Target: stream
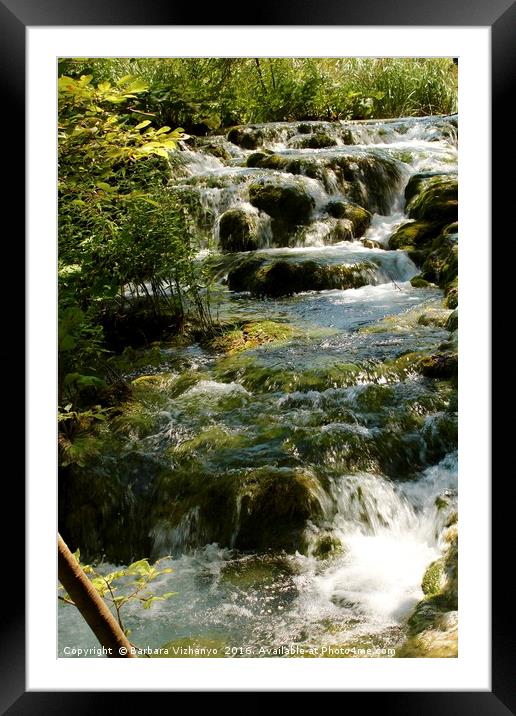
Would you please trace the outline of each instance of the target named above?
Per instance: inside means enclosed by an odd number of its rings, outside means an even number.
[[[173,188],[190,206],[205,245],[199,257],[217,280],[211,299],[213,317],[241,328],[245,339],[273,326],[274,336],[243,350],[220,352],[199,345],[159,344],[154,362],[136,366],[127,376],[135,381],[135,401],[129,414],[116,419],[99,459],[90,467],[95,486],[111,479],[117,488],[102,497],[102,508],[87,506],[70,517],[87,554],[102,549],[101,571],[143,556],[164,560],[174,570],[155,581],[152,591],[177,593],[147,610],[130,604],[124,613],[131,641],[146,649],[172,644],[178,656],[277,657],[306,656],[310,647],[318,646],[317,656],[393,656],[406,637],[406,619],[423,596],[421,582],[427,566],[443,554],[445,526],[457,502],[457,392],[449,382],[413,372],[403,356],[435,351],[449,339],[442,290],[435,286],[415,287],[410,282],[420,271],[405,251],[388,249],[388,240],[406,220],[404,190],[412,175],[457,173],[457,117],[453,116],[353,122],[272,123],[244,128],[236,135],[195,138],[173,156]],[[74,648],[96,647],[95,638],[75,608],[59,603],[59,656],[78,656]],[[299,290],[271,286],[272,267],[282,264],[275,281],[290,281],[289,267],[295,266]],[[334,285],[332,267],[355,269],[350,287]],[[361,227],[347,212],[347,201],[366,209],[370,219]],[[284,218],[274,202],[292,200],[294,219]],[[120,516],[117,526],[106,528],[114,513]]]

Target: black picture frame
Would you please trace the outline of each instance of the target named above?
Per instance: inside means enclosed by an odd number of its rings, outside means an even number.
[[[501,121],[508,108],[516,64],[516,3],[505,0],[437,0],[423,4],[407,0],[370,0],[366,3],[311,2],[307,0],[290,0],[281,4],[273,0],[263,0],[252,7],[252,17],[242,17],[242,6],[232,2],[205,7],[191,7],[165,0],[0,0],[0,73],[4,109],[2,118],[4,142],[11,144],[14,154],[10,163],[3,201],[16,218],[9,244],[9,272],[16,283],[11,290],[19,297],[19,273],[24,264],[23,219],[25,213],[23,191],[25,180],[22,142],[25,107],[25,39],[27,26],[164,25],[200,25],[195,20],[202,16],[202,25],[256,25],[469,26],[491,27],[492,43],[492,182],[503,174],[508,155],[507,130]],[[510,570],[506,526],[511,524],[512,503],[505,498],[505,479],[511,476],[493,471],[492,556],[493,585],[492,608],[492,691],[414,692],[347,692],[345,708],[379,708],[399,714],[438,714],[442,716],[474,713],[495,716],[516,713],[515,684],[514,601],[506,579]],[[121,694],[110,692],[27,692],[25,684],[25,614],[17,583],[17,600],[8,593],[9,603],[3,612],[2,645],[0,652],[0,712],[15,716],[25,714],[89,714],[119,707]],[[17,516],[18,531],[15,536],[5,521],[3,549],[15,561],[11,547],[16,540],[16,552],[20,554],[24,539],[21,527],[25,519],[24,482],[19,468],[17,475],[9,473],[9,512]],[[492,217],[500,217],[493,227],[493,237],[508,207],[511,183],[498,179],[492,195]],[[23,317],[6,310],[2,327],[11,344],[23,345]],[[23,418],[23,402],[18,388],[14,412],[9,419],[12,433],[19,433]],[[508,439],[508,429],[501,426],[493,436],[492,455],[496,455]],[[147,694],[131,692],[131,707],[136,710]],[[14,133],[18,139],[17,146],[5,139]],[[496,275],[497,256],[492,257],[492,272]],[[18,309],[24,301],[17,298]],[[498,292],[493,290],[493,302]]]

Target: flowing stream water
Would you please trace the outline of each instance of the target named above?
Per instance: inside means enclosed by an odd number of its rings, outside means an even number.
[[[278,123],[253,127],[260,135],[259,148],[284,159],[304,161],[296,172],[245,166],[254,149],[244,149],[222,137],[205,138],[175,155],[175,190],[190,199],[207,244],[200,257],[216,267],[219,284],[212,298],[214,315],[225,321],[273,321],[289,329],[283,340],[227,356],[197,346],[161,346],[161,363],[134,371],[133,376],[154,374],[154,380],[137,385],[141,422],[120,433],[117,450],[107,451],[97,469],[104,479],[115,473],[126,482],[134,521],[148,543],[152,559],[168,555],[173,572],[158,578],[153,591],[175,591],[177,595],[146,610],[128,606],[125,619],[133,642],[143,647],[208,645],[224,656],[296,656],[297,647],[345,648],[348,656],[362,655],[361,649],[376,649],[371,655],[388,656],[403,641],[407,616],[422,597],[421,580],[426,567],[441,554],[445,518],[457,507],[456,400],[448,384],[395,368],[401,355],[437,349],[450,335],[438,321],[421,320],[421,316],[443,314],[441,289],[412,287],[410,281],[419,271],[405,252],[387,249],[388,239],[405,220],[403,191],[411,175],[421,172],[456,173],[456,116],[352,123],[312,123]],[[264,259],[352,266],[365,261],[370,267],[367,285],[264,299],[227,289],[226,274],[245,254],[218,254],[220,215],[236,206],[249,212],[258,222],[259,249],[253,254]],[[270,217],[249,202],[249,184],[259,181],[299,187],[312,198],[312,213],[289,246],[276,246]],[[354,180],[354,199],[373,212],[372,222],[362,238],[334,242],[335,220],[325,211],[329,201],[344,198],[343,181],[334,170],[342,156],[349,160]],[[74,608],[59,604],[59,655],[70,655],[70,648],[96,646],[94,637]],[[334,139],[333,147],[306,148],[306,138],[316,128]],[[297,486],[293,498],[287,486],[256,499],[256,489],[272,476],[277,484]],[[276,504],[286,496],[293,506],[282,511]],[[258,504],[263,513],[246,517],[252,504]]]

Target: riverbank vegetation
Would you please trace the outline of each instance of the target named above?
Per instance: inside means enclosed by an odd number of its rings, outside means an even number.
[[[60,72],[71,76],[92,75],[93,82],[108,82],[115,84],[128,75],[136,77],[146,88],[131,104],[135,109],[153,114],[157,123],[183,127],[190,131],[205,132],[240,124],[277,121],[359,119],[448,114],[457,111],[457,67],[450,58],[137,58],[74,58],[60,61]]]
[[[114,84],[105,81],[94,85],[91,75],[82,75],[78,80],[64,75],[59,78],[59,217],[59,396],[62,449],[70,448],[69,439],[76,428],[87,428],[93,419],[105,419],[105,408],[118,400],[125,386],[108,357],[128,346],[144,344],[163,334],[180,332],[184,327],[188,310],[208,333],[211,325],[208,305],[202,297],[202,278],[193,260],[198,248],[185,211],[166,188],[169,169],[168,156],[183,135],[182,130],[163,126],[155,129],[130,108],[147,86],[133,75],[121,78]]]

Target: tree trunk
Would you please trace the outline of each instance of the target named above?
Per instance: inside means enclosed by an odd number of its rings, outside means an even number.
[[[265,95],[268,95],[267,90],[263,79],[260,62],[258,58],[255,58],[255,61],[260,81],[263,90]]]
[[[58,534],[58,579],[66,590],[102,646],[106,649],[106,657],[111,658],[136,658],[130,643],[104,601],[100,596],[63,540]]]

